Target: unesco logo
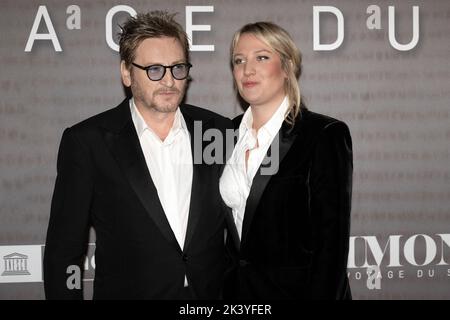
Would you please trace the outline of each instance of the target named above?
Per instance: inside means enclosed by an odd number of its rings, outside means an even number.
[[[7,255],[3,257],[4,261],[4,269],[5,271],[0,275],[5,276],[11,276],[30,275],[30,273],[27,268],[28,262],[28,256],[26,255],[14,252],[14,253]]]
[[[43,245],[14,245],[12,246],[0,246],[0,257],[3,261],[0,260],[0,283],[15,283],[38,282],[42,282],[42,255]]]

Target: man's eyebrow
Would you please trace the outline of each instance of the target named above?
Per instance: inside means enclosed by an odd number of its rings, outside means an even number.
[[[183,63],[187,63],[186,59],[182,58],[184,59],[179,59],[175,61],[174,61],[168,65],[173,65]],[[156,62],[149,62],[142,65],[148,66],[153,65],[165,65],[164,63]]]

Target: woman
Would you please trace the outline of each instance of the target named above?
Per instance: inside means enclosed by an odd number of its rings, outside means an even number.
[[[220,181],[220,192],[225,203],[229,208],[228,220],[230,227],[229,247],[234,253],[234,268],[228,273],[224,298],[248,299],[350,299],[351,295],[346,272],[349,238],[352,179],[352,144],[348,126],[341,121],[309,111],[301,102],[300,91],[297,80],[301,72],[301,54],[288,33],[274,23],[258,22],[246,25],[235,33],[231,46],[231,55],[234,80],[240,95],[250,106],[244,114],[234,119],[235,128],[239,130],[239,137],[232,155],[227,163]],[[267,166],[268,160],[275,169],[272,173]]]

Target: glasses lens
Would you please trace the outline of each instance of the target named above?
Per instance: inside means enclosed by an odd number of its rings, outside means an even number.
[[[148,77],[152,80],[155,81],[159,80],[163,77],[165,70],[165,69],[163,66],[159,65],[153,65],[155,66],[150,66],[147,70]]]
[[[186,64],[176,64],[178,65],[174,65],[171,70],[173,77],[178,80],[182,80],[186,78],[188,76],[189,70],[189,66]]]

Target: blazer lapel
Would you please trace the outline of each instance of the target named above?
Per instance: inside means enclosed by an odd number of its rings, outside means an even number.
[[[262,174],[263,167],[261,164],[253,180],[249,195],[247,199],[242,230],[241,247],[248,232],[254,216],[257,207],[260,201],[262,195],[268,183],[273,175],[267,174]],[[279,157],[278,166],[280,165],[283,159],[291,147],[296,137],[296,130],[292,130],[286,122],[284,122],[278,134],[274,139],[279,139]],[[277,148],[272,142],[272,147],[269,149]],[[262,162],[266,164],[266,159]]]
[[[240,241],[239,236],[236,225],[233,218],[232,209],[227,206],[223,203],[228,232],[232,242],[237,250],[239,251],[240,247]]]
[[[206,165],[202,163],[195,163],[196,157],[194,152],[202,151],[202,155],[204,146],[202,137],[205,130],[207,130],[210,126],[210,122],[202,122],[201,136],[198,136],[200,132],[194,132],[194,121],[196,121],[195,117],[186,110],[186,108],[180,107],[190,135],[191,149],[193,168],[193,173],[191,193],[189,212],[188,222],[183,250],[185,251],[188,247],[190,243],[202,212],[202,199],[208,195],[208,189],[212,187],[207,183],[211,180],[205,167]],[[201,144],[201,149],[195,146],[196,142]]]
[[[131,118],[128,101],[127,99],[119,106],[117,116],[114,120],[113,118],[105,134],[105,141],[114,157],[127,178],[132,188],[138,197],[148,214],[161,231],[166,239],[180,250],[181,250],[164,212],[156,189],[146,164],[145,160],[134,125]]]

